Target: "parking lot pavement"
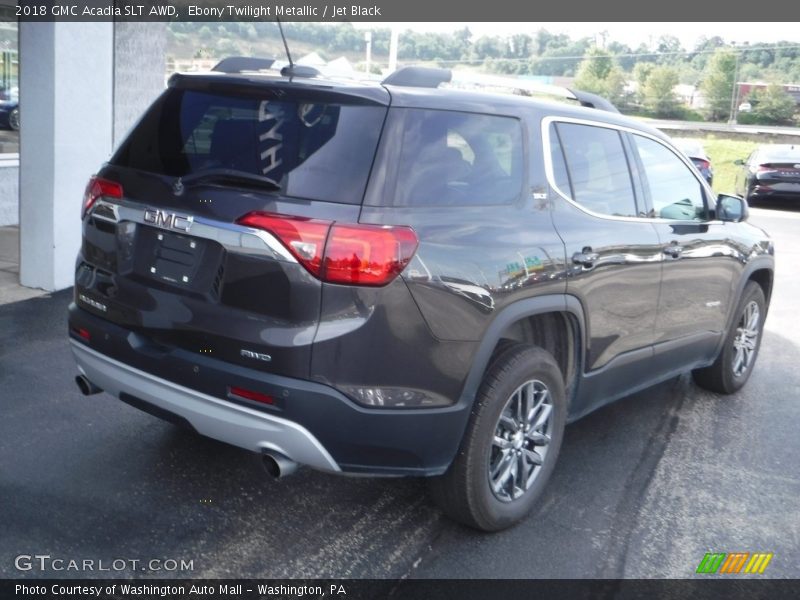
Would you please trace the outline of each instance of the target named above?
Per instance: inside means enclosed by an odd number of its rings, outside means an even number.
[[[494,535],[479,534],[449,522],[430,503],[423,480],[337,477],[306,470],[279,482],[267,478],[251,454],[177,429],[104,395],[82,397],[73,384],[75,369],[65,337],[69,291],[0,307],[0,577],[108,576],[97,572],[19,572],[13,565],[18,554],[46,554],[67,559],[192,559],[193,572],[119,572],[143,576],[338,577],[691,577],[705,552],[774,552],[765,577],[797,577],[800,561],[800,475],[796,458],[800,452],[800,328],[795,299],[800,296],[800,283],[793,268],[800,260],[800,213],[755,208],[751,220],[772,232],[777,248],[777,282],[759,362],[746,389],[732,397],[721,397],[699,390],[686,375],[617,402],[568,427],[560,462],[535,514],[516,528]]]

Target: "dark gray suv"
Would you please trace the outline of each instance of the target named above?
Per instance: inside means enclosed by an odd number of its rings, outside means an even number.
[[[698,384],[720,393],[734,393],[748,380],[756,359],[773,283],[773,245],[766,233],[747,223],[747,203],[734,196],[715,197],[689,161],[660,132],[619,115],[603,99],[572,91],[580,106],[527,97],[442,88],[448,72],[412,68],[399,71],[378,85],[258,71],[258,64],[229,61],[216,72],[176,76],[88,186],[83,208],[83,244],[76,266],[75,299],[70,308],[69,331],[83,393],[105,391],[130,404],[211,437],[261,454],[273,475],[287,474],[300,464],[331,472],[395,476],[431,476],[433,493],[449,516],[474,527],[494,531],[515,523],[530,511],[555,466],[566,423],[619,398],[691,369]]]

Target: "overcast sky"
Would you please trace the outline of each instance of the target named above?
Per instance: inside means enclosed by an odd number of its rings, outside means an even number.
[[[445,32],[468,26],[474,35],[509,35],[515,33],[531,33],[541,27],[555,33],[566,33],[575,38],[594,36],[600,32],[607,31],[609,35],[608,39],[625,43],[634,48],[640,44],[654,42],[662,35],[668,34],[677,36],[686,49],[692,49],[697,39],[703,36],[710,37],[717,35],[721,37],[727,42],[742,42],[759,43],[783,41],[800,42],[800,24],[796,23],[606,23],[520,23],[399,23],[401,30],[408,29]],[[354,23],[355,26],[362,29],[372,27],[391,27],[393,23]]]

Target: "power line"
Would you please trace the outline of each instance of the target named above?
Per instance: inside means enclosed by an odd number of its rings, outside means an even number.
[[[482,63],[488,60],[518,62],[536,60],[583,60],[589,58],[611,58],[621,58],[660,57],[671,56],[691,56],[715,53],[719,50],[729,50],[738,54],[742,54],[746,52],[752,52],[800,49],[800,44],[796,45],[751,47],[732,46],[721,46],[711,50],[689,51],[657,52],[638,53],[600,54],[592,55],[552,56],[532,55],[528,57],[494,57],[454,59],[430,59],[417,61],[421,63],[455,64],[472,63]]]

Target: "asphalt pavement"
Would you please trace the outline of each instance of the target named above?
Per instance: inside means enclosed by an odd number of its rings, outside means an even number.
[[[569,426],[555,473],[532,517],[513,529],[492,536],[472,531],[444,519],[427,496],[424,480],[338,477],[304,469],[280,482],[268,478],[252,454],[178,429],[102,394],[84,398],[74,385],[75,368],[66,339],[67,291],[0,307],[0,577],[97,577],[133,575],[159,577],[489,577],[520,578],[691,577],[706,552],[774,552],[764,577],[798,577],[800,565],[800,327],[797,311],[800,283],[794,267],[800,263],[800,212],[771,207],[753,209],[751,221],[768,229],[777,242],[777,282],[758,364],[745,390],[726,398],[698,389],[687,374],[619,401]],[[17,569],[19,555],[49,555],[52,559],[93,560],[95,571]],[[140,571],[151,560],[192,560],[192,571]],[[98,572],[99,560],[107,567],[115,560],[125,560],[124,568]]]

